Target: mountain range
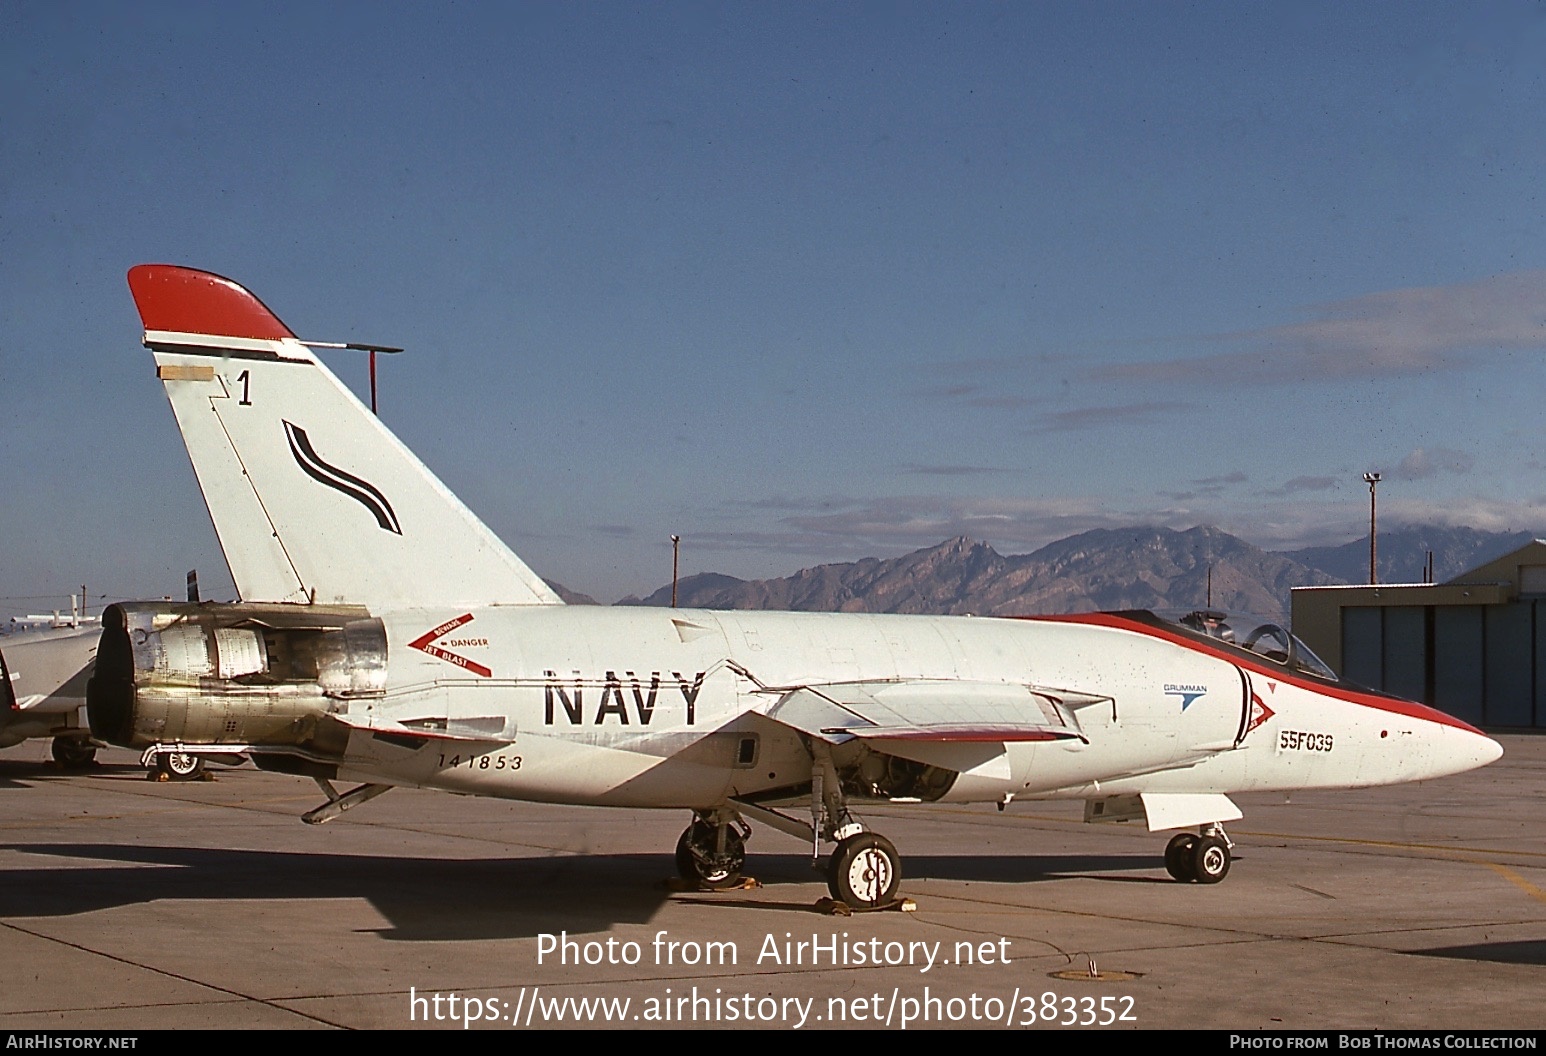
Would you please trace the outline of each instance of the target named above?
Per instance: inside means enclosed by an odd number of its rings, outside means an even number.
[[[895,558],[871,558],[804,569],[782,579],[744,580],[714,572],[688,576],[678,582],[678,605],[690,608],[1014,615],[1141,608],[1184,609],[1206,606],[1287,619],[1291,588],[1368,581],[1367,537],[1339,546],[1276,552],[1264,550],[1213,526],[1199,526],[1184,531],[1146,526],[1088,531],[1054,542],[1026,555],[1001,555],[985,542],[959,537]],[[1380,533],[1378,559],[1381,582],[1421,582],[1429,551],[1433,556],[1435,581],[1442,581],[1530,542],[1532,533],[1495,533],[1466,528],[1412,526]],[[616,604],[669,606],[672,588],[668,584],[644,598],[629,596]],[[553,586],[569,603],[594,603],[593,599]]]

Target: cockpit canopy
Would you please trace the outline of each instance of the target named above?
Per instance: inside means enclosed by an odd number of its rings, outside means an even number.
[[[1197,609],[1182,614],[1156,613],[1155,617],[1161,621],[1195,634],[1204,636],[1251,653],[1258,657],[1300,673],[1331,681],[1338,681],[1338,676],[1312,650],[1280,624],[1270,618],[1241,614],[1228,614],[1214,609]]]

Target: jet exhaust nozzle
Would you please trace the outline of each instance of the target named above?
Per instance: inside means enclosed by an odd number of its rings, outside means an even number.
[[[381,695],[385,687],[387,642],[384,625],[362,608],[350,606],[166,603],[129,603],[110,606],[104,614],[96,668],[86,692],[91,735],[108,743],[139,749],[156,743],[235,744],[277,748],[294,747],[329,755],[342,754],[341,732],[323,719],[346,708],[350,700]]]

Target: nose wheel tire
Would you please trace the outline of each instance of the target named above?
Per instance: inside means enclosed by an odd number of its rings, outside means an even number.
[[[1199,839],[1197,835],[1190,833],[1181,833],[1171,839],[1166,848],[1164,858],[1166,870],[1175,880],[1185,883],[1194,882],[1197,878],[1194,860],[1194,851]]]
[[[1227,843],[1218,836],[1205,836],[1199,838],[1192,852],[1192,868],[1197,882],[1203,884],[1215,884],[1223,880],[1228,874],[1231,862],[1231,854]]]
[[[744,839],[734,826],[726,826],[724,855],[717,853],[718,832],[715,826],[696,820],[683,833],[678,842],[675,853],[675,861],[679,875],[685,880],[711,890],[729,889],[740,883],[745,858]]]
[[[187,781],[197,778],[204,770],[204,759],[197,754],[186,752],[165,752],[158,755],[156,764],[157,770],[171,780]]]
[[[895,900],[900,882],[900,861],[896,849],[887,839],[874,833],[862,832],[846,838],[839,843],[830,860],[828,877],[829,889],[833,898],[854,908],[872,908],[889,904]]]

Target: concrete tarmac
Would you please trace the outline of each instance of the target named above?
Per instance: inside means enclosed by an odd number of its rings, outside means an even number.
[[[826,885],[797,840],[756,828],[747,865],[762,886],[715,894],[673,890],[673,850],[686,814],[547,806],[397,789],[320,827],[297,820],[323,798],[311,781],[239,767],[195,783],[149,782],[131,752],[104,751],[92,772],[71,775],[54,768],[42,740],[0,753],[0,1029],[323,1028],[535,1029],[539,1027],[924,1028],[1536,1029],[1546,1024],[1546,736],[1505,735],[1502,761],[1464,776],[1394,788],[1237,797],[1246,817],[1227,828],[1237,846],[1231,875],[1216,887],[1171,882],[1160,861],[1166,837],[1133,825],[1083,825],[1079,804],[1021,802],[1008,808],[883,807],[862,815],[899,847],[911,911],[829,916],[818,909]]]

